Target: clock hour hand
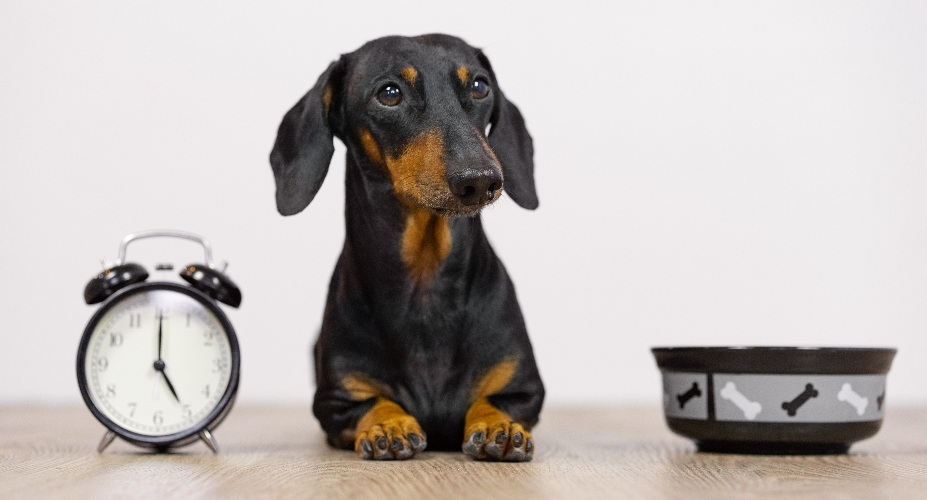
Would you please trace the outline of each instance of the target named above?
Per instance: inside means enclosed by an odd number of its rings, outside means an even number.
[[[167,375],[164,370],[166,366],[162,359],[158,359],[154,364],[155,370],[161,373],[170,391],[177,401],[180,402],[179,398],[172,383]]]
[[[167,383],[168,387],[172,394],[174,396],[178,403],[180,402],[179,398],[171,382],[164,371],[161,372],[164,377],[165,382]]]

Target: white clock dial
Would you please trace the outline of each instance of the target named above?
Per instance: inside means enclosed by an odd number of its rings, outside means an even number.
[[[165,436],[202,426],[202,422],[219,406],[232,378],[232,353],[228,337],[221,321],[209,309],[189,295],[166,289],[153,289],[139,292],[123,298],[104,313],[91,332],[83,363],[87,390],[94,406],[113,423],[129,431],[146,436]]]

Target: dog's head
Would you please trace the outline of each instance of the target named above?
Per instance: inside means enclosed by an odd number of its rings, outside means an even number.
[[[503,189],[523,208],[534,209],[538,204],[533,174],[533,144],[519,110],[502,94],[486,55],[459,39],[445,35],[427,35],[413,38],[387,37],[375,40],[333,62],[303,98],[283,118],[270,159],[276,179],[278,211],[285,216],[299,213],[311,202],[323,182],[334,150],[333,136],[343,140],[357,165],[374,170],[373,174],[388,178],[398,199],[405,204],[424,208],[441,215],[472,215],[499,197]]]

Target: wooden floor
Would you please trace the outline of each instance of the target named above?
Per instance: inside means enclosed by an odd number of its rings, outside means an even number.
[[[425,453],[412,461],[389,463],[360,461],[353,453],[328,449],[308,408],[262,408],[238,406],[215,433],[223,451],[215,456],[200,442],[169,455],[144,452],[118,440],[101,455],[94,450],[104,431],[85,408],[0,408],[0,498],[276,498],[440,498],[712,498],[885,498],[900,499],[927,498],[927,408],[889,409],[882,431],[874,438],[855,445],[849,455],[825,457],[769,457],[694,453],[693,444],[669,433],[657,408],[547,409],[536,431],[537,450],[534,461],[526,464],[476,463],[460,453]]]

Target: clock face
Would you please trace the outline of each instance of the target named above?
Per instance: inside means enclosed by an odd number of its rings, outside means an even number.
[[[140,285],[112,298],[95,316],[84,335],[78,362],[85,399],[106,419],[120,428],[145,438],[198,432],[214,420],[229,401],[228,388],[237,386],[237,342],[216,306],[186,287],[164,283],[151,283]]]

